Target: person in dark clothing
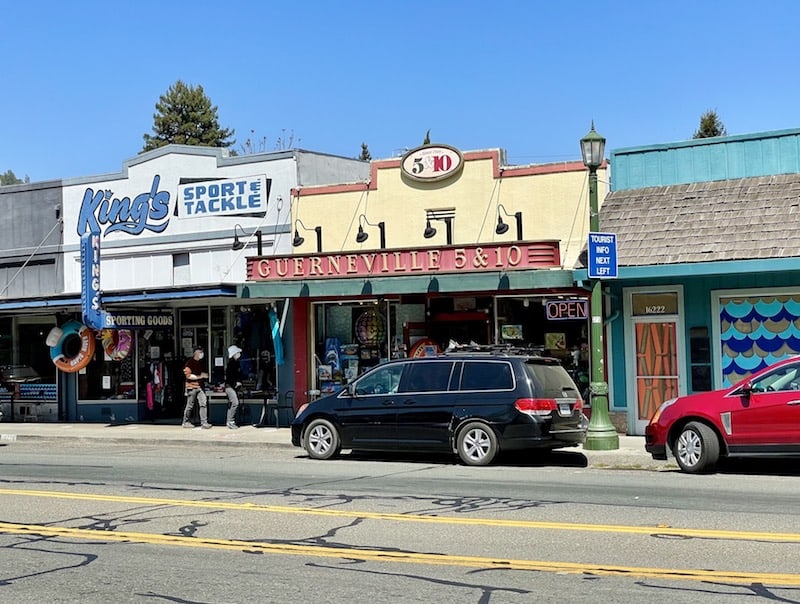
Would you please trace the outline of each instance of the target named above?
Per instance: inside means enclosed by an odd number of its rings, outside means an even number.
[[[239,427],[235,421],[236,412],[239,406],[239,400],[237,390],[242,384],[242,380],[240,364],[240,360],[242,349],[235,345],[231,345],[228,349],[229,360],[226,367],[225,376],[225,391],[229,401],[226,426],[231,429],[236,429]]]
[[[182,426],[185,428],[193,428],[194,424],[190,420],[193,409],[196,401],[199,405],[199,411],[201,423],[201,428],[207,429],[213,427],[208,421],[207,397],[203,389],[204,383],[208,376],[206,370],[206,363],[203,362],[204,352],[202,347],[196,346],[193,352],[193,356],[187,360],[184,366],[186,406],[185,406]]]

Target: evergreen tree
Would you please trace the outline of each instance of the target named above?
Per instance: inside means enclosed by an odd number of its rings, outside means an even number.
[[[701,115],[699,128],[694,134],[693,139],[707,138],[727,135],[726,129],[716,111],[709,109]]]
[[[371,161],[372,157],[369,151],[368,146],[366,143],[362,142],[361,147],[361,152],[358,159],[366,161]]]
[[[426,133],[424,141],[423,140],[423,145],[427,145],[431,144],[430,133],[430,129],[428,129]]]
[[[7,185],[30,183],[30,179],[27,175],[24,180],[20,179],[15,175],[13,171],[9,169],[4,173],[0,173],[0,186]]]
[[[222,128],[219,123],[216,106],[212,105],[202,86],[188,86],[179,79],[159,100],[155,107],[153,130],[153,135],[143,134],[145,143],[143,151],[149,151],[171,143],[178,144],[228,148],[235,144],[235,140],[230,140],[235,131]]]

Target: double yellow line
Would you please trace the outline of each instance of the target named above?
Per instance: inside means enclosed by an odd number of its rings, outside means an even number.
[[[120,531],[108,531],[39,525],[31,525],[0,522],[0,533],[78,539],[252,552],[402,563],[455,566],[485,569],[506,569],[593,575],[607,575],[672,580],[723,582],[741,584],[760,583],[772,586],[800,586],[800,574],[660,568],[544,561],[402,552],[388,550],[280,544],[229,539],[216,539]],[[606,532],[741,540],[800,541],[800,534],[728,531],[660,527],[560,523],[378,513],[223,502],[85,494],[30,490],[0,489],[0,495],[19,496],[187,507],[362,518],[408,522],[419,522],[458,525],[477,525],[576,531]]]

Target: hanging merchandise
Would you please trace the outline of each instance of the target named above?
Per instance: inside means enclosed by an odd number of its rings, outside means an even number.
[[[93,358],[95,350],[95,335],[92,329],[72,319],[60,327],[53,327],[47,337],[46,342],[50,347],[51,358],[56,367],[65,373],[75,373],[86,367]]]
[[[280,366],[284,364],[284,352],[279,323],[276,311],[273,307],[270,307],[268,314],[271,327],[271,331],[276,365]]]
[[[133,338],[130,330],[120,329],[104,329],[100,331],[101,337],[101,343],[107,356],[114,361],[124,360],[128,355],[130,351]]]
[[[356,337],[361,344],[366,345],[375,346],[379,345],[385,340],[386,334],[386,323],[383,315],[374,310],[368,310],[361,314],[356,321],[355,328]]]
[[[324,364],[331,367],[332,372],[336,373],[341,371],[340,356],[340,350],[341,344],[339,338],[334,337],[326,339]]]

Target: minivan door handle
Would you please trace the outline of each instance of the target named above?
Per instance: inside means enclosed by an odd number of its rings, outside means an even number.
[[[800,405],[800,400],[792,400],[787,403],[787,405],[791,406],[795,406]]]
[[[394,405],[394,401],[392,400],[384,400],[382,403],[382,405],[386,406],[390,406]]]
[[[408,406],[413,405],[415,404],[415,400],[411,399],[406,399],[403,403],[404,406]]]

